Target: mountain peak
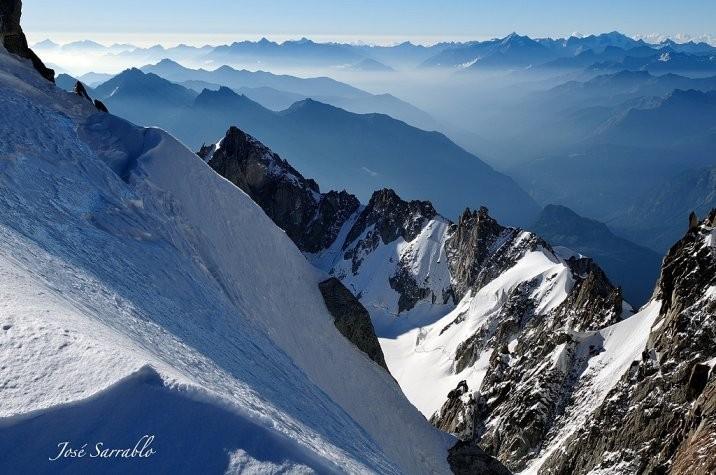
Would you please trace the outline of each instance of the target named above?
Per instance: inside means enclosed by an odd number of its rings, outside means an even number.
[[[179,63],[169,58],[162,58],[157,64],[156,62],[156,66],[181,66]]]
[[[283,113],[287,114],[291,114],[301,112],[305,113],[308,112],[323,112],[327,111],[340,110],[340,109],[325,103],[316,100],[309,97],[305,99],[295,102],[287,109]]]
[[[147,76],[143,71],[135,67],[130,68],[126,69],[114,77],[117,78],[131,78],[135,79]]]
[[[217,90],[208,89],[208,88],[203,89],[197,98],[197,100],[204,97],[221,98],[237,98],[242,96],[237,94],[234,90],[228,87],[224,86],[220,86]]]
[[[35,44],[33,47],[36,48],[46,48],[44,49],[58,48],[60,45],[52,41],[48,38]]]
[[[563,230],[568,230],[580,233],[598,232],[609,236],[613,236],[613,234],[606,225],[598,221],[593,220],[581,216],[566,206],[555,204],[547,204],[544,208],[538,219],[540,229],[547,228],[551,225],[556,226]]]

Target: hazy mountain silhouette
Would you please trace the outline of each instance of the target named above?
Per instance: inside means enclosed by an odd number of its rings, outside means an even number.
[[[556,205],[547,205],[531,229],[538,233],[553,245],[564,246],[594,259],[606,272],[615,285],[622,286],[624,297],[633,305],[639,307],[650,298],[655,282],[658,277],[661,261],[661,254],[617,236],[603,223],[580,216],[567,207]]]
[[[539,209],[534,201],[508,177],[496,171],[437,132],[426,132],[383,114],[357,114],[309,99],[298,102],[282,112],[272,111],[226,87],[222,87],[217,91],[205,90],[196,97],[194,92],[153,74],[145,74],[136,69],[126,71],[96,89],[97,96],[114,112],[145,125],[155,125],[165,128],[193,148],[220,139],[230,125],[236,125],[270,146],[275,151],[316,179],[327,189],[347,189],[367,201],[374,190],[386,187],[393,188],[405,197],[430,199],[440,211],[455,217],[467,206],[489,205],[495,215],[509,222],[523,224],[531,223]]]

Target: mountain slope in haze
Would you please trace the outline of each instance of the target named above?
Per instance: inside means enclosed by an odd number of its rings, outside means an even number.
[[[622,287],[625,298],[633,305],[638,308],[650,299],[659,271],[661,256],[655,252],[613,234],[603,223],[582,217],[565,207],[557,205],[547,205],[537,220],[530,228],[552,244],[566,247],[592,258],[604,269],[614,282]]]
[[[94,91],[95,96],[107,105],[113,113],[133,122],[149,125],[159,125],[181,113],[192,104],[197,94],[193,91],[173,83],[169,82],[154,74],[146,74],[137,69],[129,69],[96,87]]]
[[[474,206],[485,204],[491,207],[496,216],[509,223],[530,223],[538,213],[537,205],[508,177],[499,173],[437,132],[426,132],[382,114],[356,114],[309,99],[296,103],[285,111],[273,112],[223,86],[219,91],[203,90],[187,108],[186,100],[192,93],[188,92],[170,105],[161,105],[156,98],[151,106],[140,110],[131,99],[126,107],[120,91],[105,98],[97,88],[98,97],[112,110],[144,125],[159,125],[186,143],[197,148],[206,141],[218,140],[230,125],[237,124],[332,189],[346,189],[364,199],[368,199],[374,190],[384,187],[394,188],[406,197],[428,197],[446,215],[457,216],[467,204]],[[164,88],[171,91],[181,86],[151,75],[151,83],[164,81]],[[137,71],[118,75],[134,82]],[[135,84],[140,92],[147,79],[139,77]],[[104,85],[103,90],[111,93],[115,87]]]
[[[391,67],[384,64],[374,59],[367,58],[351,66],[350,65],[350,69],[357,72],[394,72],[395,70]]]
[[[164,59],[155,65],[148,65],[141,68],[144,72],[150,72],[200,92],[205,88],[215,90],[222,86],[228,87],[273,110],[284,110],[295,102],[309,98],[357,113],[383,113],[425,130],[436,130],[440,127],[437,121],[424,111],[390,94],[372,94],[326,77],[312,78],[301,78],[285,75],[276,75],[262,71],[252,72],[244,70],[239,71],[225,65],[213,71],[199,70],[187,68],[171,60]]]
[[[97,86],[109,80],[116,75],[112,74],[106,73],[98,73],[91,72],[81,75],[78,79],[87,84],[93,87]]]
[[[633,239],[638,239],[649,247],[666,252],[678,236],[683,234],[685,224],[679,218],[693,212],[702,217],[707,215],[710,209],[716,208],[716,167],[705,168],[690,170],[664,181],[645,193],[631,206],[625,209],[614,217],[611,224],[621,232]]]
[[[251,87],[270,87],[287,92],[309,96],[317,95],[328,96],[354,97],[370,95],[368,93],[349,85],[327,77],[307,78],[302,78],[286,75],[278,75],[263,71],[256,71],[238,70],[228,66],[222,66],[214,70],[196,69],[187,68],[176,62],[168,59],[163,59],[156,64],[146,65],[139,69],[146,73],[152,73],[174,82],[181,82],[191,80],[199,80],[222,85],[232,88]]]
[[[649,148],[663,147],[676,148],[683,154],[699,154],[713,156],[708,152],[716,141],[716,91],[682,90],[677,89],[666,96],[654,102],[651,107],[629,109],[625,114],[615,117],[599,128],[589,140],[595,143],[602,143]]]
[[[633,241],[639,233],[636,228],[629,232],[630,222],[626,220],[616,223],[620,216],[643,201],[655,188],[686,173],[714,165],[713,149],[716,144],[716,116],[714,102],[716,91],[676,90],[665,97],[626,103],[600,112],[591,112],[585,108],[585,116],[581,118],[583,133],[590,129],[586,136],[577,134],[560,146],[551,147],[529,162],[510,168],[514,178],[539,202],[560,204],[574,209],[577,213],[608,223],[615,221],[614,226],[622,229]],[[656,219],[648,224],[640,218],[640,229],[648,229],[659,234],[666,232],[670,225],[670,221]],[[710,190],[706,190],[703,196],[685,195],[695,198],[691,205],[682,202],[685,207],[695,208],[703,203]],[[667,247],[672,238],[661,242]],[[566,123],[565,128],[576,126]],[[644,218],[652,214],[646,212]]]
[[[70,92],[74,90],[75,86],[78,81],[77,79],[65,73],[61,73],[55,78],[55,82],[58,87],[65,90]],[[83,83],[83,85],[88,93],[93,91],[92,88]]]
[[[41,77],[28,65],[0,50],[1,115],[0,176],[4,192],[0,205],[0,285],[7,314],[3,320],[1,355],[4,375],[13,383],[1,386],[3,429],[0,439],[0,467],[11,474],[61,470],[88,473],[136,471],[135,461],[68,458],[53,465],[47,459],[59,440],[95,441],[97,436],[114,447],[133,446],[136,434],[153,433],[156,452],[142,468],[172,472],[283,471],[414,473],[448,473],[447,449],[453,441],[436,430],[408,403],[392,377],[338,333],[318,287],[318,276],[288,238],[245,194],[216,174],[192,152],[162,130],[140,128],[109,114],[98,112],[87,100],[66,93]]]
[[[465,205],[483,203],[491,206],[496,214],[509,222],[518,222],[536,211],[530,199],[507,177],[498,173],[439,133],[423,131],[381,114],[356,114],[308,99],[295,104],[285,111],[273,113],[248,100],[225,90],[217,92],[204,91],[195,101],[194,111],[206,119],[200,130],[195,128],[176,129],[178,134],[203,132],[205,137],[215,136],[229,124],[237,124],[273,148],[332,189],[346,189],[365,199],[380,187],[391,187],[410,198],[424,196],[431,199],[441,211],[451,216],[457,215]]]
[[[668,74],[656,76],[646,71],[629,71],[625,70],[610,74],[597,76],[586,81],[569,81],[537,95],[540,103],[545,106],[551,102],[562,110],[592,107],[600,105],[614,106],[631,99],[652,96],[665,97],[677,89],[686,90],[693,89],[707,91],[716,89],[716,77],[694,78],[672,74]]]

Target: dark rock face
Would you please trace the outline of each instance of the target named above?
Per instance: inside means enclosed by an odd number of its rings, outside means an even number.
[[[383,243],[389,243],[401,237],[408,241],[412,241],[420,232],[427,222],[435,217],[437,213],[430,202],[424,201],[412,201],[408,202],[401,200],[394,191],[389,189],[384,189],[374,192],[365,209],[348,235],[346,242],[350,243],[357,239],[369,226],[374,226]]]
[[[87,92],[85,87],[84,86],[80,81],[76,81],[74,88],[74,93],[83,98],[91,102],[92,102],[92,100]]]
[[[473,424],[476,401],[474,400],[472,392],[470,392],[466,381],[462,380],[455,389],[449,392],[446,401],[438,412],[431,417],[430,422],[438,428],[444,431],[452,434],[463,440],[472,440],[474,435]]]
[[[320,283],[319,287],[329,312],[334,318],[334,324],[341,334],[388,372],[387,365],[368,312],[363,306],[343,284],[336,278],[331,278]]]
[[[213,146],[204,146],[198,153],[216,171],[247,193],[266,213],[277,225],[283,229],[302,251],[310,253],[319,251],[329,246],[336,238],[342,226],[360,206],[356,197],[344,191],[321,194],[318,185],[315,181],[305,178],[285,161],[257,140],[235,127],[231,127],[217,149]]]
[[[54,71],[46,67],[40,59],[29,47],[25,36],[20,24],[22,5],[21,0],[3,0],[0,4],[0,40],[7,51],[23,58],[29,59],[38,72],[49,81],[54,82]]]
[[[560,323],[569,322],[569,327],[577,331],[597,330],[620,321],[622,314],[622,298],[621,289],[613,286],[601,268],[588,258],[578,258],[571,257],[568,262],[576,282],[575,286],[567,298],[556,311],[557,315],[555,321]]]
[[[455,475],[510,475],[511,473],[501,462],[485,453],[476,443],[467,441],[459,441],[456,445],[449,450],[448,461],[452,470]]]
[[[586,473],[597,468],[616,473],[714,473],[716,466],[713,443],[716,438],[716,379],[712,368],[716,352],[716,296],[713,291],[716,281],[716,248],[714,244],[714,229],[716,214],[715,209],[704,222],[690,228],[685,237],[671,248],[665,259],[655,296],[661,300],[661,308],[642,359],[634,362],[629,370],[582,427],[564,445],[564,450],[553,454],[542,468],[541,473],[560,474]]]
[[[524,254],[541,246],[549,248],[548,244],[534,234],[526,233],[521,240],[517,239],[524,232],[517,228],[502,227],[495,219],[490,216],[487,208],[482,207],[478,210],[466,209],[460,218],[459,222],[451,227],[450,235],[445,244],[450,269],[454,282],[453,286],[456,300],[460,300],[469,290],[476,290],[484,286],[507,269],[513,266]]]
[[[93,102],[98,111],[107,113],[109,112],[108,109],[105,104],[101,101],[95,98]]]
[[[492,247],[506,229],[499,225],[494,219],[490,217],[486,208],[483,207],[476,211],[465,210],[454,229],[451,237],[446,244],[448,256],[450,257],[451,274],[458,283],[455,288],[456,296],[460,299],[470,287],[479,286],[480,275],[485,267],[485,261],[492,253]]]
[[[399,294],[398,307],[399,313],[405,311],[411,310],[419,301],[424,299],[431,295],[430,289],[420,286],[416,280],[407,269],[408,263],[398,263],[398,270],[396,274],[389,278],[389,286]]]

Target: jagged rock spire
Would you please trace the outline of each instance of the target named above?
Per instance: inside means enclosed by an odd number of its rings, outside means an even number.
[[[359,207],[359,202],[356,197],[344,191],[338,192],[320,193],[319,185],[313,179],[306,179],[286,161],[282,159],[263,144],[237,127],[231,126],[218,145],[203,146],[198,153],[213,169],[247,193],[266,213],[294,242],[303,252],[316,252],[327,247],[334,241],[343,224]]]
[[[694,211],[692,211],[689,216],[689,231],[690,231],[698,227],[699,223],[698,217]]]
[[[2,0],[0,3],[0,40],[7,51],[23,58],[29,59],[38,72],[49,81],[54,82],[54,70],[46,67],[42,61],[29,47],[24,33],[21,27],[20,23],[22,4],[21,0]]]
[[[77,81],[74,87],[74,93],[93,104],[98,111],[103,112],[108,112],[106,105],[101,101],[97,99],[93,100],[89,95],[86,89],[83,84],[79,81]]]
[[[79,81],[78,80],[75,84],[74,89],[75,94],[91,102],[92,102],[92,100],[86,90],[86,89],[83,84]]]

